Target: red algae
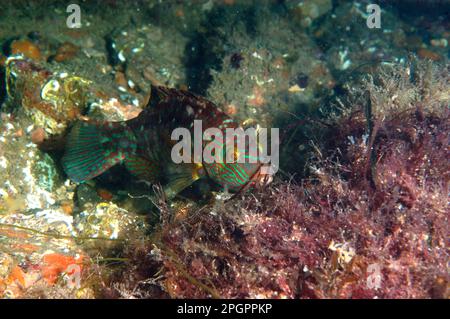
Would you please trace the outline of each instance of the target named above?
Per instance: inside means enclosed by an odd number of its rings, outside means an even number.
[[[369,181],[363,178],[366,166],[361,164],[366,155],[365,148],[350,144],[343,150],[345,165],[326,160],[316,163],[312,177],[301,185],[280,183],[254,196],[248,195],[233,203],[226,204],[215,215],[201,214],[195,224],[184,223],[167,227],[163,241],[179,258],[189,274],[211,284],[222,298],[268,297],[275,298],[448,298],[448,290],[441,287],[448,285],[446,240],[448,233],[448,215],[447,198],[449,163],[447,159],[448,152],[442,142],[448,139],[448,119],[429,117],[419,120],[412,114],[402,119],[405,125],[412,126],[419,135],[415,139],[386,122],[386,136],[377,141],[376,187],[372,188]],[[208,297],[210,293],[190,282],[169,259],[165,262],[173,296],[189,298]]]
[[[449,298],[448,253],[448,193],[450,164],[448,160],[449,112],[437,91],[446,78],[435,74],[434,85],[427,88],[430,79],[420,71],[420,84],[395,82],[404,90],[415,89],[425,93],[412,103],[402,92],[377,86],[372,82],[365,82],[363,89],[372,93],[371,101],[352,104],[351,108],[339,116],[331,118],[325,141],[309,162],[310,175],[299,182],[278,181],[264,189],[250,194],[245,194],[226,202],[219,199],[204,206],[175,207],[173,212],[165,205],[160,205],[163,224],[145,249],[154,266],[134,269],[134,276],[161,267],[165,279],[152,282],[173,298]],[[402,101],[394,108],[381,103],[384,95],[396,95]],[[389,83],[388,73],[379,72],[385,83]],[[166,219],[172,213],[181,217],[174,220]],[[137,266],[142,263],[135,261],[132,254],[129,261]],[[140,294],[151,293],[143,287]],[[189,211],[180,215],[177,210]]]

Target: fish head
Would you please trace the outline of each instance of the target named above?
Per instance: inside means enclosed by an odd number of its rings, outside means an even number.
[[[271,182],[271,176],[262,173],[262,164],[258,162],[256,163],[237,163],[218,163],[204,164],[204,167],[209,177],[224,188],[232,192],[237,192],[253,188],[259,188]]]
[[[258,151],[251,153],[251,147],[248,142],[243,145],[236,145],[234,139],[227,139],[223,147],[219,147],[219,152],[222,152],[222,156],[219,157],[219,161],[210,160],[206,162],[203,162],[203,166],[208,176],[214,181],[223,187],[223,188],[232,192],[238,192],[252,188],[259,188],[271,182],[271,176],[265,173],[265,168],[258,155],[261,151],[261,145],[257,144]],[[230,152],[231,158],[227,157]]]

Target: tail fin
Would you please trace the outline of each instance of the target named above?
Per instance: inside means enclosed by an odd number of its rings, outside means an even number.
[[[107,123],[103,124],[87,122],[78,122],[72,128],[67,138],[66,151],[62,159],[62,165],[69,178],[76,182],[82,182],[93,178],[101,174],[124,159],[127,152],[132,152],[135,147],[135,143],[134,136],[124,123]]]

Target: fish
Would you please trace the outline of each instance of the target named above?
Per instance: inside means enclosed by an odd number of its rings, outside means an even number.
[[[223,162],[216,162],[208,163],[203,160],[186,163],[182,162],[177,164],[171,159],[171,151],[176,142],[171,137],[172,132],[177,128],[184,127],[194,134],[194,121],[201,120],[203,130],[214,127],[224,131],[228,128],[239,128],[238,123],[231,118],[212,102],[188,91],[160,86],[152,86],[150,94],[151,98],[148,104],[137,117],[126,121],[116,122],[101,122],[89,120],[79,121],[72,127],[67,137],[65,152],[62,158],[62,166],[67,175],[73,182],[81,183],[94,178],[121,162],[131,174],[141,180],[162,185],[167,197],[172,198],[200,178],[209,178],[230,192],[239,192],[265,183],[261,169],[262,165],[260,161],[228,162],[224,158]]]

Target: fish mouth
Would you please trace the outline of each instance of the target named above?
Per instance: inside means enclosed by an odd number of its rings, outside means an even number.
[[[240,188],[237,192],[238,193],[248,190],[249,188],[253,188],[260,189],[270,184],[273,180],[273,175],[271,174],[263,174],[261,171],[262,165],[260,165],[256,171],[250,176],[249,181]]]
[[[251,176],[249,183],[253,183],[255,187],[259,189],[268,185],[273,181],[273,175],[271,174],[263,174],[261,171],[262,166],[260,166],[258,170]]]
[[[236,191],[230,198],[226,200],[226,202],[230,201],[237,197],[240,194],[246,191],[251,188],[258,189],[258,190],[268,185],[272,182],[273,178],[273,174],[262,174],[261,170],[262,166],[261,164],[258,169],[250,177],[248,182],[238,189]]]

